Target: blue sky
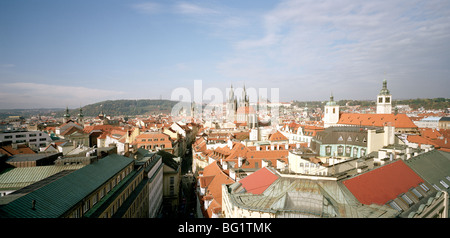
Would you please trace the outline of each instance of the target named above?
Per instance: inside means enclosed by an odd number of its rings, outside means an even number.
[[[336,99],[375,99],[385,77],[394,98],[417,98],[450,97],[450,0],[417,1],[413,0],[365,1],[343,0],[261,1],[215,0],[193,1],[138,1],[98,0],[94,1],[2,0],[0,4],[0,108],[76,107],[110,99],[170,99],[174,88],[183,87],[193,91],[194,80],[202,80],[203,89],[214,87],[224,91],[232,83],[234,87],[279,88],[280,101],[301,100],[327,100],[332,91]]]

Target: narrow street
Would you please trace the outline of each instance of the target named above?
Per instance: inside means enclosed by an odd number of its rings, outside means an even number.
[[[179,212],[178,216],[185,218],[194,218],[195,216],[196,205],[195,186],[195,180],[192,173],[192,151],[189,145],[188,149],[188,153],[184,157],[182,161],[181,168],[181,182],[180,187],[181,185],[180,192],[180,206],[178,210]]]

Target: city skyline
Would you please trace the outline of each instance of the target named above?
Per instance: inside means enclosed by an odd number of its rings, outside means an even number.
[[[1,109],[65,107],[73,108],[106,100],[125,99],[169,99],[174,89],[183,87],[193,91],[194,80],[202,80],[204,89],[214,87],[224,90],[229,87],[279,88],[280,101],[326,101],[333,92],[336,99],[375,100],[385,78],[394,99],[448,97],[450,49],[450,3],[446,1],[388,1],[384,2],[342,1],[236,1],[72,1],[68,2],[52,1],[1,1],[0,6],[0,101]]]

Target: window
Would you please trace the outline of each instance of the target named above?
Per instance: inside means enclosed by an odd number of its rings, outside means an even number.
[[[21,135],[16,135],[15,138],[23,138],[27,136],[24,134],[19,134]]]
[[[337,151],[339,155],[342,155],[343,153],[343,148],[345,147],[341,146],[338,146],[338,151]]]
[[[420,187],[426,192],[430,191],[429,190],[429,189],[426,185],[422,183],[421,185],[420,183]]]
[[[29,137],[36,137],[36,134],[29,134]]]
[[[391,207],[399,211],[403,211],[403,209],[401,209],[401,208],[395,201],[391,201],[389,204]]]
[[[327,146],[326,148],[325,146],[325,152],[327,155],[331,155],[331,146]]]
[[[40,138],[39,141],[46,141],[46,138]]]
[[[413,203],[411,199],[405,194],[401,195],[401,198],[405,201],[406,201],[409,206],[411,206]]]
[[[156,139],[155,137],[154,141],[158,141],[157,137]]]
[[[102,188],[100,191],[100,199],[104,197],[105,192],[105,188]]]
[[[351,151],[351,147],[347,146],[346,149],[346,154],[349,155],[350,155]]]
[[[343,137],[341,135],[338,139],[338,141],[343,141]]]
[[[141,142],[145,142],[147,140],[145,139],[141,139]]]
[[[390,103],[390,97],[386,97],[385,101],[386,103]]]
[[[333,115],[335,112],[335,108],[333,108]]]
[[[432,187],[439,191],[443,191],[435,184],[433,184]]]
[[[449,185],[447,184],[442,180],[440,180],[440,182],[447,190],[449,187]]]
[[[383,98],[381,97],[380,96],[378,102],[381,103],[383,102]]]
[[[90,208],[90,200],[87,200],[83,206],[83,212],[86,213]]]
[[[353,139],[349,136],[347,140],[349,142],[353,141],[351,140]]]
[[[414,188],[410,190],[414,193],[413,194],[417,196],[418,199],[419,197],[419,199],[423,197],[421,193],[420,195],[420,193],[417,189]]]
[[[13,136],[12,135],[8,135],[3,138],[7,139],[12,139]]]
[[[97,193],[93,196],[92,200],[92,204],[95,205],[98,201],[98,194]]]
[[[353,150],[353,157],[357,157],[358,152],[358,148],[354,147]]]

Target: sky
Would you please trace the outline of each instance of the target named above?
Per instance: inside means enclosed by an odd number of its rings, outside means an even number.
[[[176,89],[183,88],[194,98],[195,82],[201,82],[200,98],[207,97],[203,93],[209,89],[217,89],[225,95],[231,84],[235,88],[278,89],[280,101],[327,101],[332,93],[335,100],[375,100],[385,78],[394,99],[450,97],[450,0],[417,0],[362,1],[348,0],[287,0],[281,1],[259,0],[201,0],[197,1],[91,0],[1,0],[0,5],[0,109],[23,108],[74,108],[106,100],[125,99],[173,99]]]

